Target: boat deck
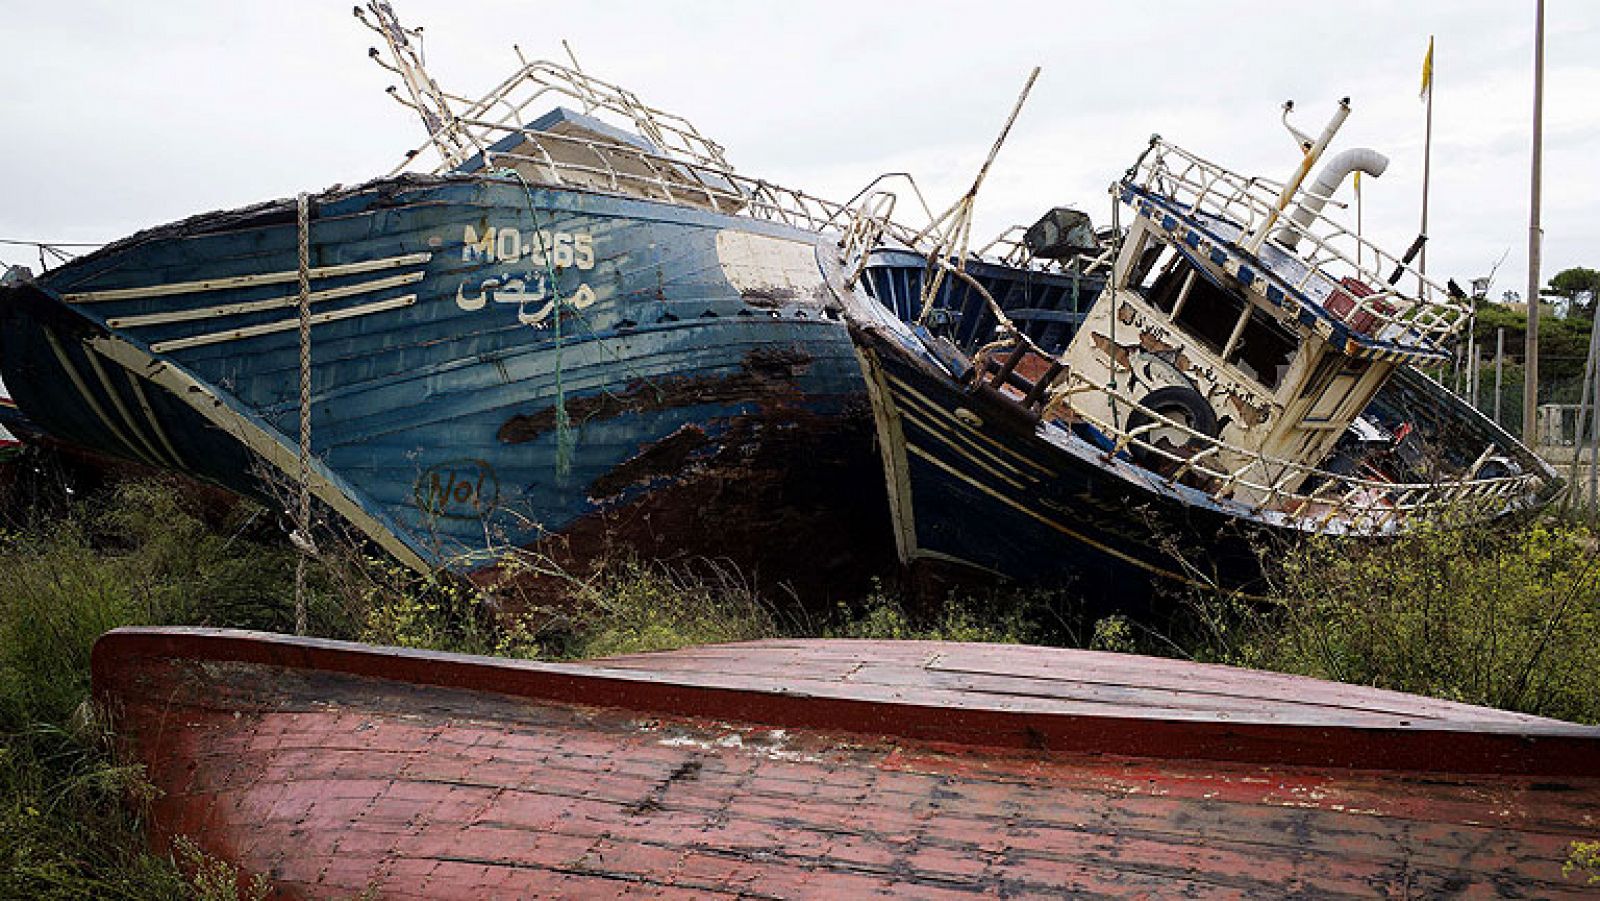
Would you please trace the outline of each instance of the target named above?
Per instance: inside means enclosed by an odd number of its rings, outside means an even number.
[[[928,642],[770,641],[562,664],[487,659],[222,630],[138,629],[112,631],[95,647],[95,688],[162,794],[151,811],[158,843],[180,834],[274,883],[279,897],[509,898],[546,897],[943,897],[1180,894],[1196,896],[1551,895],[1589,892],[1580,875],[1562,875],[1572,841],[1600,841],[1600,730],[1393,693],[1229,668],[1082,651]]]

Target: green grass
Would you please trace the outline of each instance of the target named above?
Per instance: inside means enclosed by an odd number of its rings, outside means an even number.
[[[1600,723],[1600,533],[1591,522],[1547,513],[1488,527],[1444,520],[1384,542],[1354,543],[1320,539],[1272,552],[1275,603],[1265,606],[1217,596],[1190,598],[1192,631],[1175,645],[1194,657],[1397,690],[1587,723]]]
[[[154,791],[139,768],[118,761],[105,724],[89,701],[89,657],[94,640],[108,629],[127,624],[211,623],[273,628],[283,624],[282,593],[293,559],[279,548],[249,536],[254,508],[239,506],[213,523],[181,504],[182,486],[160,481],[124,484],[107,496],[72,505],[69,515],[0,534],[0,898],[222,898],[214,890],[227,866],[193,857],[182,870],[173,860],[146,852],[140,812]]]

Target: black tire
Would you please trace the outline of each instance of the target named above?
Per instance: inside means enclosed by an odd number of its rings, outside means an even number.
[[[1127,429],[1131,432],[1158,420],[1144,411],[1149,410],[1188,426],[1207,438],[1216,438],[1221,428],[1215,412],[1205,398],[1198,391],[1186,386],[1176,385],[1158,389],[1145,396],[1128,419]],[[1140,464],[1155,468],[1173,465],[1170,459],[1141,444],[1135,444],[1130,447],[1134,458]],[[1183,444],[1169,449],[1183,457],[1200,451],[1208,442],[1191,434]]]

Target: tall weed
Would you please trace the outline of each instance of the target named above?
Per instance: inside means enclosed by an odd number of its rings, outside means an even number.
[[[1272,573],[1277,603],[1266,608],[1236,599],[1209,597],[1196,604],[1199,635],[1184,642],[1199,653],[1236,663],[1573,720],[1600,723],[1600,532],[1581,522],[1543,516],[1490,529],[1462,518],[1439,520],[1385,541],[1361,542],[1314,538],[1282,554]]]
[[[561,608],[544,610],[543,632],[550,654],[566,658],[584,658],[666,650],[699,644],[721,643],[773,637],[783,633],[780,617],[759,591],[733,568],[719,561],[701,560],[675,567],[624,557],[600,568],[593,576],[576,584]]]
[[[107,727],[89,700],[89,659],[93,642],[106,630],[128,624],[197,623],[273,628],[284,622],[283,588],[293,557],[250,533],[261,513],[248,505],[226,505],[222,510],[198,511],[182,483],[161,480],[120,484],[107,495],[66,504],[67,515],[0,533],[0,898],[195,898],[200,890],[170,859],[146,852],[139,813],[153,791],[140,769],[117,760]]]

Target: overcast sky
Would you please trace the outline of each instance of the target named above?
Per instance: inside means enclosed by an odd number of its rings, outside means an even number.
[[[976,237],[1032,220],[1052,204],[1079,205],[1102,223],[1109,209],[1104,188],[1133,160],[1152,131],[1236,170],[1283,179],[1296,164],[1296,149],[1277,121],[1280,102],[1295,99],[1301,129],[1317,133],[1341,96],[1351,96],[1355,111],[1333,147],[1373,146],[1393,158],[1388,174],[1365,185],[1367,235],[1402,250],[1418,229],[1424,123],[1418,76],[1430,33],[1437,37],[1430,273],[1463,281],[1485,274],[1508,249],[1492,292],[1525,291],[1531,121],[1533,3],[1508,0],[1412,2],[863,2],[481,2],[477,0],[396,0],[403,23],[426,26],[428,69],[445,88],[477,97],[514,68],[513,41],[532,58],[561,59],[565,36],[589,73],[623,84],[658,106],[683,114],[723,144],[740,172],[843,200],[883,170],[911,170],[936,206],[946,205],[968,184],[1033,64],[1044,71],[979,201]],[[395,79],[365,57],[375,37],[351,17],[351,2],[175,0],[57,4],[0,0],[1,238],[104,242],[177,217],[379,176],[424,138],[418,120],[382,92]],[[1552,0],[1547,5],[1543,278],[1571,265],[1600,266],[1600,3]],[[0,246],[0,262],[29,262],[29,252]]]

